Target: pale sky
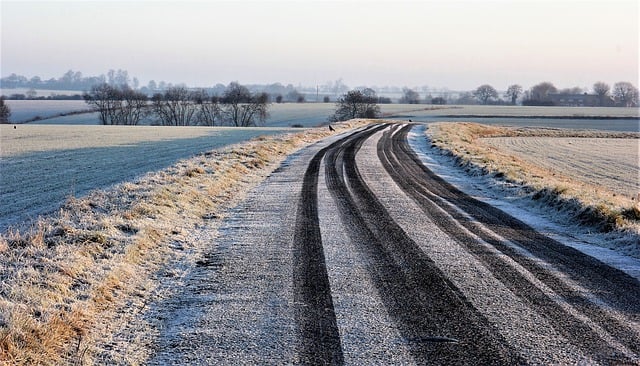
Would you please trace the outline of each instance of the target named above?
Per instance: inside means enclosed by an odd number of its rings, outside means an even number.
[[[17,74],[26,76],[59,77],[68,70],[81,71],[85,76],[104,74],[110,69],[125,69],[144,85],[150,80],[205,86],[236,81],[244,84],[271,83],[314,85],[341,78],[349,86],[416,86],[447,87],[453,90],[470,90],[488,82],[500,91],[515,83],[527,88],[542,81],[551,81],[559,88],[576,86],[590,88],[597,81],[608,82],[629,81],[638,86],[639,34],[639,1],[520,0],[484,1],[338,1],[48,1],[42,2],[1,0],[1,75]]]

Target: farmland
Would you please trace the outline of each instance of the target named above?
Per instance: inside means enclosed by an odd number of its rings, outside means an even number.
[[[611,237],[604,245],[637,257],[640,256],[637,237],[640,232],[640,206],[638,202],[638,178],[640,170],[638,163],[638,148],[640,140],[640,132],[623,133],[589,130],[571,130],[544,128],[521,128],[490,126],[471,123],[438,123],[430,125],[427,133],[433,144],[455,158],[458,165],[463,166],[469,174],[492,176],[503,182],[501,186],[511,186],[516,189],[515,195],[526,197],[546,206],[546,210],[565,216],[562,220],[575,224],[581,223],[607,231],[630,230],[631,236],[619,238]]]
[[[406,104],[379,104],[383,118],[429,122],[446,121],[467,121],[491,124],[526,126],[542,126],[564,128],[603,129],[621,131],[636,131],[640,129],[638,122],[639,112],[637,108],[547,107],[499,106],[466,105],[462,106],[451,105],[444,106]],[[98,125],[98,113],[74,113],[89,109],[83,101],[7,101],[13,113],[11,121],[19,122],[41,117],[36,123],[45,124]],[[335,109],[335,103],[291,103],[277,104],[270,105],[270,115],[265,124],[269,127],[289,127],[296,125],[312,127],[324,124]],[[152,118],[146,118],[142,124],[153,124]],[[58,116],[63,113],[68,115]]]
[[[30,335],[23,343],[11,343],[12,352],[43,360],[55,360],[64,356],[77,360],[110,360],[114,363],[135,363],[146,358],[159,329],[141,319],[141,313],[151,308],[167,320],[166,294],[165,281],[175,291],[195,288],[179,285],[193,268],[215,269],[215,255],[233,255],[243,266],[226,265],[214,276],[207,272],[207,278],[221,278],[224,284],[247,284],[246,279],[219,277],[239,269],[262,279],[268,278],[262,272],[275,264],[260,250],[290,247],[286,245],[270,245],[272,240],[288,240],[288,231],[277,226],[290,221],[299,202],[299,178],[310,157],[329,142],[323,142],[292,157],[280,170],[276,192],[253,195],[268,200],[230,212],[222,210],[239,203],[248,189],[264,179],[280,162],[299,148],[328,135],[328,129],[230,128],[126,126],[51,126],[28,124],[16,126],[1,126],[3,152],[0,161],[3,177],[10,170],[10,181],[1,183],[3,188],[10,185],[14,192],[2,195],[10,198],[11,194],[38,195],[42,193],[49,210],[62,209],[41,219],[31,231],[8,232],[1,242],[3,287],[9,295],[0,299],[7,326],[1,329],[5,340],[13,342],[27,328]],[[406,215],[399,221],[410,235],[422,235],[414,219],[425,214],[418,209],[404,210],[416,204],[412,198],[403,198],[404,206],[394,205],[403,196],[390,193],[396,183],[388,176],[381,176],[376,156],[376,142],[367,141],[357,161],[367,182],[394,215]],[[471,134],[461,137],[488,145],[487,151],[458,151],[460,156],[470,156],[479,161],[491,157],[493,146],[486,141],[492,134],[510,138],[542,138],[539,130],[519,130],[520,135],[495,127],[448,123],[435,126],[458,135]],[[338,263],[344,258],[347,243],[340,232],[349,229],[329,230],[325,227],[323,233],[328,250],[329,269],[357,267]],[[297,131],[296,137],[273,136],[226,148],[228,144],[244,141],[252,136]],[[455,149],[458,141],[442,134],[429,137],[444,148]],[[245,255],[236,255],[225,240],[247,239]],[[443,262],[452,246],[444,241],[429,254]],[[352,210],[322,212],[322,221],[337,223],[336,218]],[[218,232],[215,226],[226,216],[239,213],[248,219],[231,218],[226,229]],[[618,133],[583,131],[583,138],[611,138]],[[546,133],[560,135],[552,138],[576,138],[575,132],[547,129]],[[331,207],[331,194],[323,187],[320,208]],[[336,303],[343,316],[357,313],[349,304]],[[335,124],[340,132],[369,122],[359,121],[351,124]],[[258,230],[263,241],[251,241],[256,235],[241,232],[253,226]],[[32,215],[39,203],[28,203],[22,214]],[[351,278],[339,272],[330,272],[332,281]],[[472,263],[469,274],[474,276],[483,265]],[[234,307],[218,314],[236,314],[242,308]],[[395,182],[403,182],[406,175],[398,173]],[[488,292],[478,291],[478,299],[485,299]],[[446,272],[458,268],[443,263]],[[115,183],[103,182],[104,176],[115,179]],[[338,158],[348,155],[335,152],[330,155]],[[57,191],[63,192],[57,198],[50,195]],[[385,139],[381,129],[376,135]],[[200,154],[216,147],[224,148]],[[367,288],[366,294],[378,293]],[[525,308],[523,314],[534,314]],[[210,257],[202,255],[214,250]],[[198,278],[199,284],[209,283]],[[354,339],[346,337],[345,344]]]
[[[579,181],[594,186],[600,186],[620,195],[630,198],[637,196],[640,192],[640,163],[639,154],[640,144],[638,139],[602,138],[540,137],[495,137],[483,139],[484,142],[500,150],[514,155],[532,165],[538,165],[550,170],[555,174],[564,174],[570,176]]]
[[[0,228],[5,230],[8,225],[20,223],[29,218],[54,210],[68,197],[81,196],[94,189],[104,188],[123,181],[134,179],[146,173],[164,168],[178,161],[209,150],[245,141],[258,136],[278,134],[292,130],[284,128],[246,128],[202,127],[176,128],[152,126],[52,126],[27,124],[14,129],[7,125],[0,125],[0,173]]]

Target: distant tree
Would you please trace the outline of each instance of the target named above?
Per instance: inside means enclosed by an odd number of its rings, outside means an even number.
[[[11,115],[11,111],[9,107],[5,102],[5,98],[4,96],[0,96],[0,122],[1,124],[5,124],[9,123],[9,119]]]
[[[598,97],[599,104],[600,106],[604,106],[609,95],[610,90],[610,86],[604,82],[596,82],[593,86],[593,91]]]
[[[455,104],[466,105],[470,105],[477,104],[477,101],[471,92],[462,92],[455,101]]]
[[[498,93],[497,92],[491,85],[485,84],[480,86],[476,89],[476,90],[472,92],[473,96],[479,100],[482,104],[488,104],[489,101],[498,97]]]
[[[550,102],[549,94],[557,93],[557,88],[550,82],[542,82],[532,87],[530,91],[530,98],[532,101],[539,102],[543,104],[546,102]]]
[[[329,103],[330,101],[330,97],[328,96],[324,96],[323,101],[325,103]]]
[[[342,78],[340,78],[334,82],[331,88],[331,89],[334,93],[334,95],[338,95],[342,93],[344,93],[348,90],[348,86],[344,84]]]
[[[634,85],[629,82],[616,82],[613,87],[613,95],[617,103],[622,106],[628,107],[637,106],[639,97],[638,90]]]
[[[281,103],[283,102],[283,96],[281,95],[277,95],[276,98],[276,103],[280,104]]]
[[[31,88],[26,92],[26,95],[27,99],[35,99],[37,95],[37,93],[35,89]]]
[[[380,96],[379,98],[378,96],[378,103],[381,104],[392,104],[392,102],[391,98],[387,97]]]
[[[199,125],[214,126],[220,123],[219,121],[222,115],[222,111],[219,102],[219,98],[215,96],[210,97],[205,90],[200,90],[193,93],[193,99],[198,111],[196,117]]]
[[[299,92],[295,89],[294,89],[289,92],[288,92],[286,96],[286,100],[289,102],[296,102],[300,103],[305,101],[305,96]]]
[[[447,103],[445,98],[441,97],[436,97],[431,99],[431,104],[438,105],[444,105]]]
[[[523,90],[522,86],[521,86],[517,84],[514,84],[509,86],[504,96],[510,100],[512,105],[515,105],[519,96],[522,94]]]
[[[252,94],[248,88],[236,82],[232,82],[228,86],[220,100],[223,115],[227,118],[228,123],[234,126],[241,127],[254,126],[259,123],[263,124],[268,117],[269,97],[267,93],[262,93]]]
[[[152,98],[152,108],[160,123],[166,126],[189,126],[195,124],[198,109],[195,102],[196,95],[184,87],[172,87],[167,89],[164,93],[156,93]]]
[[[406,87],[405,86],[402,90],[403,94],[399,101],[400,104],[419,104],[420,99],[419,95],[420,94],[415,91]]]
[[[354,90],[350,91],[338,98],[336,105],[336,110],[329,120],[332,122],[343,121],[355,118],[378,118],[380,115],[380,109],[377,103],[378,99],[375,92],[371,89],[366,89],[364,90]]]
[[[126,85],[114,86],[105,83],[98,85],[94,85],[89,92],[84,92],[83,97],[86,103],[95,110],[99,112],[99,117],[102,124],[107,125],[137,125],[147,112],[147,96],[139,92],[135,91]]]

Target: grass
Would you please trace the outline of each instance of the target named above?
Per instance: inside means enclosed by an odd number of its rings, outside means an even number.
[[[515,128],[490,126],[473,123],[437,123],[430,126],[427,132],[434,146],[455,157],[460,165],[466,167],[469,171],[481,174],[489,174],[522,186],[532,199],[545,202],[558,210],[570,214],[572,219],[585,225],[595,227],[604,232],[614,231],[631,233],[635,235],[640,234],[640,205],[637,197],[619,194],[604,187],[587,183],[578,177],[549,169],[519,157],[484,140],[491,137],[573,137],[596,138],[639,138],[639,133],[623,133],[531,128]]]
[[[239,197],[259,182],[293,151],[329,135],[328,129],[324,128],[268,137],[259,137],[246,143],[207,152],[157,172],[151,173],[136,181],[123,183],[107,190],[97,190],[80,199],[69,198],[57,214],[42,218],[27,231],[8,230],[0,239],[0,364],[20,365],[92,364],[117,325],[135,315],[131,309],[143,309],[150,294],[158,285],[154,276],[164,264],[182,250],[178,244],[188,242],[188,232],[209,217],[217,217]],[[333,125],[339,132],[369,122],[361,120]]]

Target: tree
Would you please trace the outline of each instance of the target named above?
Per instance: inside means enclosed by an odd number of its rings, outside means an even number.
[[[509,99],[510,99],[512,105],[515,105],[519,96],[522,94],[523,90],[522,86],[521,86],[517,84],[514,84],[509,86],[504,96]]]
[[[531,100],[544,103],[545,102],[550,102],[549,95],[557,92],[557,88],[550,82],[542,82],[532,87],[530,91],[530,96]]]
[[[608,99],[610,90],[610,86],[607,84],[603,82],[596,82],[593,86],[593,91],[598,97],[598,102],[600,106],[602,106],[606,105],[606,100]]]
[[[184,87],[170,87],[163,94],[159,93],[154,94],[152,101],[153,110],[161,124],[167,126],[189,126],[195,123],[195,119],[197,112],[197,108],[194,102],[194,94]]]
[[[231,82],[220,99],[222,106],[222,112],[230,124],[239,127],[255,126],[258,123],[264,123],[268,117],[269,97],[267,93],[258,93],[254,95],[249,91],[247,87],[243,86],[236,82]]]
[[[334,122],[343,121],[355,118],[378,118],[380,115],[380,109],[377,103],[378,99],[375,92],[371,89],[366,89],[362,90],[354,90],[350,91],[338,98],[336,105],[336,110],[329,120],[329,121]]]
[[[205,90],[200,90],[193,93],[193,98],[198,110],[197,115],[197,120],[200,125],[211,126],[215,126],[218,121],[219,124],[219,120],[222,114],[222,112],[218,101],[218,97],[216,96],[209,97]]]
[[[438,105],[445,105],[447,103],[445,98],[441,97],[436,97],[431,99],[431,104]]]
[[[638,89],[634,85],[629,82],[616,82],[613,87],[613,95],[619,105],[627,107],[638,106]]]
[[[130,88],[126,85],[114,86],[105,83],[98,85],[94,85],[89,92],[84,92],[83,97],[86,103],[95,110],[99,112],[101,123],[105,125],[137,125],[147,112],[147,96]]]
[[[420,100],[419,94],[415,91],[406,87],[405,86],[402,90],[403,94],[399,101],[400,104],[419,104],[419,100]]]
[[[486,84],[479,86],[476,90],[472,92],[473,96],[479,100],[482,104],[488,104],[489,100],[494,99],[498,97],[498,94],[496,90],[491,86],[487,84]]]
[[[27,100],[28,99],[35,99],[37,95],[37,93],[35,89],[34,88],[30,88],[26,93]]]
[[[5,124],[9,123],[9,119],[11,115],[11,111],[9,107],[5,102],[5,97],[1,95],[0,100],[0,122],[1,124]]]

